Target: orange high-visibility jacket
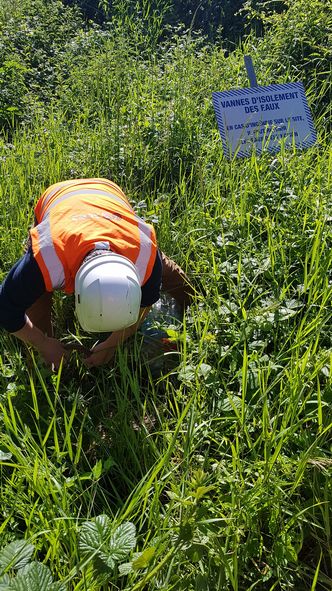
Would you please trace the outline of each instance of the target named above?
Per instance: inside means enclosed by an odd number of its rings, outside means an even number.
[[[33,254],[42,273],[47,291],[61,289],[67,293],[73,293],[76,274],[85,256],[94,249],[108,249],[129,259],[135,264],[142,286],[147,281],[151,274],[155,260],[157,248],[154,228],[136,215],[122,190],[114,183],[106,179],[92,178],[71,180],[53,184],[43,194],[35,207],[36,226],[30,230]]]

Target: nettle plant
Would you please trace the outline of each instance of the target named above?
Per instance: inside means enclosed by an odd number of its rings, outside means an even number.
[[[115,571],[118,576],[126,575],[133,571],[147,567],[154,554],[154,548],[149,548],[141,553],[134,553],[128,562],[128,558],[136,545],[136,529],[134,524],[126,521],[115,529],[111,519],[106,515],[99,515],[93,520],[85,522],[81,525],[78,535],[78,542],[81,559],[80,570],[84,576],[92,577],[95,584],[108,584]],[[0,552],[0,591],[65,591],[67,587],[64,582],[54,582],[50,569],[43,564],[32,559],[35,549],[34,545],[26,540],[15,540],[4,547]]]
[[[95,520],[84,522],[81,527],[79,535],[79,548],[81,557],[85,560],[82,566],[83,570],[92,569],[94,577],[98,577],[101,583],[106,583],[111,577],[115,569],[119,575],[126,575],[135,570],[143,569],[147,567],[154,554],[154,548],[148,548],[142,552],[138,552],[133,554],[130,561],[124,562],[136,546],[136,530],[135,525],[131,522],[125,522],[114,529],[113,523],[107,515],[103,514],[96,517]]]
[[[32,556],[34,552],[34,546],[25,540],[15,540],[3,548],[0,552],[0,591],[65,591],[65,587],[60,583],[54,583],[49,568],[37,561],[32,561]]]

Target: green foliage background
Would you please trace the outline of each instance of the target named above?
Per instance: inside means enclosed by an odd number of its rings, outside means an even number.
[[[115,367],[87,370],[77,355],[55,376],[8,335],[1,333],[0,380],[0,480],[2,519],[0,526],[0,589],[19,589],[25,578],[42,591],[41,579],[59,589],[128,589],[330,590],[332,578],[331,515],[331,155],[329,137],[331,118],[331,11],[322,0],[305,1],[221,3],[119,2],[63,3],[59,0],[0,0],[0,141],[1,273],[3,278],[22,251],[36,199],[47,185],[68,178],[99,176],[110,177],[123,187],[141,215],[155,224],[160,246],[187,270],[198,290],[197,300],[185,320],[177,369],[155,380],[140,357],[141,338],[118,351]],[[259,84],[303,80],[318,134],[317,144],[305,152],[281,149],[279,154],[229,161],[223,155],[211,100],[211,92],[248,85],[242,55],[252,54]],[[67,301],[58,296],[56,306],[58,335],[68,338]],[[89,338],[70,324],[75,337],[89,343]]]

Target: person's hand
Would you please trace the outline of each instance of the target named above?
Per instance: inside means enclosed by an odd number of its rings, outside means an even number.
[[[109,362],[113,359],[115,351],[115,347],[109,347],[105,342],[101,342],[94,346],[92,350],[90,355],[84,359],[84,363],[89,367],[93,367],[98,366],[105,364]]]
[[[45,337],[36,347],[44,360],[46,364],[52,367],[52,369],[58,370],[62,359],[64,363],[69,354],[61,343],[57,339],[45,336]]]

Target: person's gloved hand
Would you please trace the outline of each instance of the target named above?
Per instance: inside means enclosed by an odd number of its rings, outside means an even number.
[[[84,359],[84,363],[89,367],[93,367],[102,365],[107,363],[111,361],[114,356],[115,351],[115,347],[109,347],[104,341],[94,346],[90,353],[92,353]]]
[[[36,347],[46,364],[52,367],[52,369],[58,370],[62,359],[63,359],[64,364],[67,357],[68,359],[68,353],[64,347],[61,342],[54,338],[45,336],[40,343]]]

